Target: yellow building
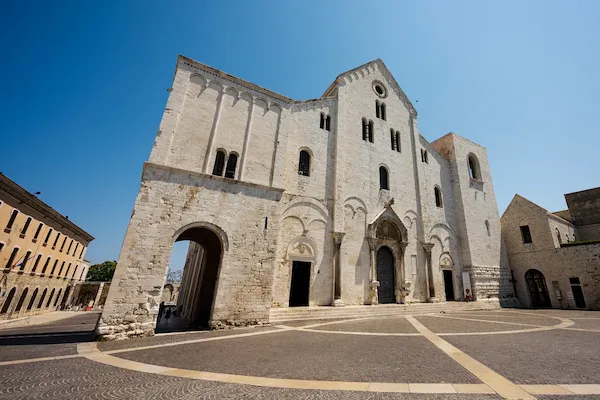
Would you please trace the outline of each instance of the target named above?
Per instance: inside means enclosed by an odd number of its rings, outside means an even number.
[[[0,278],[0,319],[14,318],[56,310],[69,305],[74,286],[79,282],[85,280],[90,264],[84,257],[89,243],[93,237],[42,201],[5,176],[0,173],[0,267],[2,271]]]

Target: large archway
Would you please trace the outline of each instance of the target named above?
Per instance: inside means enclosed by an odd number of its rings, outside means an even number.
[[[541,307],[546,308],[551,307],[551,303],[544,275],[539,270],[531,269],[526,272],[525,276],[528,288],[530,294],[531,304],[532,307]]]
[[[223,233],[215,227],[203,226],[193,226],[184,230],[176,237],[175,242],[187,242],[188,246],[178,295],[176,303],[172,302],[162,302],[157,320],[156,332],[180,331],[209,328],[216,291],[217,281],[224,250],[227,244]]]

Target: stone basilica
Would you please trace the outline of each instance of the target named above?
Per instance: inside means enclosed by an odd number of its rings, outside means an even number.
[[[500,223],[486,149],[451,132],[430,143],[419,133],[415,108],[380,59],[340,74],[318,99],[302,101],[293,100],[180,55],[164,113],[149,160],[144,165],[141,184],[98,332],[110,338],[151,334],[154,327],[174,241],[189,240],[190,244],[178,299],[180,314],[192,326],[250,325],[268,323],[271,308],[302,306],[331,306],[442,301],[497,298],[508,280],[500,267]]]

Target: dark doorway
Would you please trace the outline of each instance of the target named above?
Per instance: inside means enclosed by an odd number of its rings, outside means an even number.
[[[71,288],[72,287],[68,286],[65,291],[65,293],[62,300],[60,304],[60,309],[64,309],[67,305],[67,301],[69,300],[69,296]]]
[[[2,308],[0,312],[0,314],[4,314],[7,313],[14,296],[16,292],[16,288],[12,288],[5,300]]]
[[[388,247],[384,246],[377,251],[376,269],[377,279],[380,284],[378,294],[378,300],[379,304],[395,303],[395,278],[394,257],[392,252]]]
[[[454,301],[455,299],[454,295],[453,278],[453,271],[451,270],[443,270],[445,293],[446,301]]]
[[[289,304],[290,307],[305,306],[309,306],[310,279],[311,262],[307,262],[293,261],[292,268]]]
[[[20,312],[20,311],[28,293],[28,288],[25,288],[21,295],[21,296],[14,311],[16,313]]]
[[[576,307],[579,308],[586,308],[586,304],[582,289],[582,287],[580,281],[578,277],[573,277],[575,278],[569,278],[574,299]]]
[[[540,271],[533,269],[527,271],[525,276],[531,300],[531,306],[544,308],[551,307],[551,303],[548,292],[546,284],[544,275]]]
[[[210,322],[212,315],[216,286],[223,253],[223,248],[220,237],[209,228],[201,227],[195,227],[186,230],[177,237],[176,242],[188,241],[187,254],[179,289],[177,301],[168,302],[163,305],[157,319],[156,332],[168,332],[193,330],[210,328]]]

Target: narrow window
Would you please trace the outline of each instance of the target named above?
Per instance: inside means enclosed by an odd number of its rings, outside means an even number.
[[[520,226],[520,229],[522,237],[523,243],[526,244],[532,243],[532,239],[529,226],[527,225],[523,226]]]
[[[67,250],[66,254],[69,255],[72,247],[73,241],[73,239],[71,239],[70,243]]]
[[[221,176],[223,175],[223,171],[225,160],[225,152],[222,150],[218,150],[216,156],[213,170],[212,175]]]
[[[85,267],[83,270],[82,268],[81,274],[79,280],[82,280],[83,279],[83,275],[85,271]]]
[[[36,288],[33,293],[27,307],[27,311],[31,310],[31,309],[33,306],[38,293],[38,289]]]
[[[33,272],[35,272],[38,266],[42,256],[43,255],[39,254],[36,259],[33,266],[32,271]]]
[[[396,131],[395,136],[396,134],[396,151],[401,153],[400,131]]]
[[[46,246],[53,231],[53,230],[51,227],[48,232],[44,241],[43,246]]]
[[[62,293],[62,289],[60,289],[55,300],[53,304],[53,306],[56,306],[58,302],[58,300],[59,300]]]
[[[53,265],[50,275],[54,275],[57,265],[59,260],[57,259],[56,259]]]
[[[331,131],[331,118],[328,114],[326,117],[325,124],[325,128],[327,131]]]
[[[26,221],[20,234],[20,236],[22,239],[25,235],[28,229],[32,219],[31,217],[28,217]]]
[[[468,158],[468,164],[469,174],[470,178],[478,180],[481,180],[481,177],[478,160],[476,156],[472,154],[470,154]]]
[[[376,113],[376,117],[379,118],[380,118],[380,104],[378,100],[376,100],[375,105]]]
[[[437,187],[434,187],[435,202],[437,207],[441,208],[443,207],[442,202],[442,197],[440,188],[436,186]]]
[[[69,272],[71,267],[71,262],[70,264],[69,262],[68,267],[66,271],[64,276],[65,278],[68,277]]]
[[[310,154],[305,150],[301,150],[299,155],[299,159],[298,174],[301,175],[305,176],[309,176],[310,172]]]
[[[28,293],[28,288],[25,288],[21,295],[20,299],[19,300],[15,309],[15,313],[18,313],[21,309],[24,302]]]
[[[41,274],[44,274],[45,273],[48,266],[50,262],[51,258],[50,255],[45,262],[45,263],[42,269]]]
[[[485,223],[486,231],[489,238],[491,236],[490,229],[490,225],[488,220],[486,220]]]
[[[380,106],[380,113],[381,119],[385,121],[386,119],[386,104],[382,102]]]
[[[73,256],[76,256],[77,249],[78,249],[79,244],[77,241],[75,248],[73,252]]]
[[[372,144],[374,141],[374,124],[372,120],[369,120],[368,131],[369,142],[370,141]]]
[[[42,307],[43,306],[43,302],[46,296],[47,292],[47,290],[49,289],[45,288],[39,301],[37,307],[38,309]]]
[[[3,305],[2,309],[0,310],[0,314],[6,314],[10,306],[14,296],[16,292],[16,287],[13,287],[6,298]]]
[[[5,244],[0,242],[0,254],[2,252],[4,245]]]
[[[325,117],[324,113],[320,113],[320,129],[324,129],[325,127]]]
[[[231,153],[228,159],[226,168],[225,177],[228,178],[234,179],[235,175],[236,166],[237,160],[237,154],[233,153]]]
[[[38,238],[40,233],[43,226],[43,223],[40,223],[34,235],[33,240],[34,242],[37,241]]]
[[[65,246],[67,238],[67,236],[64,236],[64,238],[61,246],[59,252],[62,252]]]
[[[60,268],[58,274],[56,275],[60,277],[64,268],[66,262],[64,261],[63,261]]]
[[[55,249],[57,244],[60,237],[60,232],[57,232],[57,234],[54,241],[52,248],[53,249]]]
[[[6,227],[5,230],[6,230],[10,231],[19,212],[18,210],[13,210],[10,217]]]
[[[386,168],[382,166],[379,169],[380,185],[380,189],[387,190],[389,190],[389,185],[388,172]]]
[[[559,231],[557,227],[555,230],[559,245],[559,246],[562,245],[562,239]],[[568,241],[568,237],[567,235],[567,239]]]
[[[20,264],[20,271],[23,271],[25,268],[27,263],[31,256],[31,251],[28,251],[25,256],[23,260]]]
[[[76,266],[71,277],[71,279],[73,279],[77,271],[78,267],[78,265],[76,265]]]
[[[5,266],[6,269],[10,269],[13,267],[13,263],[17,255],[19,248],[15,247],[12,252]]]
[[[362,118],[362,139],[366,141],[367,139],[368,141],[368,127],[367,120],[364,118]]]
[[[396,150],[396,137],[395,133],[393,129],[390,129],[391,148],[392,150]]]
[[[51,292],[47,302],[45,306],[46,308],[50,306],[51,302],[55,292],[55,291],[54,287]]]
[[[81,252],[79,257],[81,260],[84,250],[85,250],[85,246],[82,246]]]
[[[422,162],[428,163],[428,154],[427,150],[423,149],[421,149],[421,154]]]
[[[268,217],[265,217],[264,226],[265,231],[268,227]]]

